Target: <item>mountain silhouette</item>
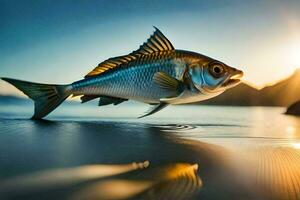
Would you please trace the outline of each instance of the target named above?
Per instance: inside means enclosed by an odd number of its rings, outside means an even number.
[[[283,106],[287,107],[295,102],[300,100],[300,69],[298,69],[289,77],[271,86],[265,87],[259,90],[244,83],[241,84],[233,88],[214,98],[201,102],[199,104],[212,105],[230,105],[235,106],[233,105],[244,106]]]

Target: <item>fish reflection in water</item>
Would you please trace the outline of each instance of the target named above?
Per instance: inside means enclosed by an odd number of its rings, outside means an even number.
[[[18,197],[12,199],[69,199],[73,200],[82,199],[199,199],[237,199],[250,200],[257,199],[300,200],[300,186],[300,119],[281,115],[281,110],[270,108],[259,111],[263,108],[237,108],[223,108],[229,111],[217,113],[214,107],[205,109],[201,107],[201,112],[193,107],[182,107],[191,113],[197,112],[195,119],[189,118],[184,121],[159,119],[145,122],[127,121],[83,121],[79,119],[60,120],[47,122],[41,122],[25,120],[0,120],[1,131],[0,138],[1,155],[6,155],[0,157],[3,178],[9,178],[18,174],[47,168],[56,169],[60,166],[79,166],[74,174],[66,172],[75,168],[62,169],[64,177],[47,185],[45,181],[36,182],[41,190],[37,191],[29,184],[25,187],[21,176],[10,186],[11,190],[6,190],[2,187],[2,191]],[[96,177],[103,172],[100,167],[110,166],[103,163],[124,163],[149,159],[151,163],[149,167],[122,171]],[[82,163],[98,163],[99,172],[95,172],[79,174]],[[188,169],[196,168],[196,165],[186,164],[176,170],[177,162],[192,163],[198,163],[200,168],[197,174]],[[53,173],[48,175],[45,170],[46,178],[55,179]],[[264,114],[262,118],[256,115],[256,110]],[[190,171],[186,173],[172,173],[171,172]],[[118,168],[124,165],[112,165]],[[34,163],[27,160],[34,160]]]
[[[30,195],[40,194],[42,192],[48,192],[56,188],[62,188],[66,189],[68,198],[72,200],[87,199],[149,199],[188,199],[195,195],[202,186],[202,182],[200,178],[197,174],[198,168],[198,164],[177,163],[146,169],[149,165],[149,160],[141,163],[136,163],[116,165],[93,165],[70,168],[51,170],[40,172],[2,181],[0,184],[0,197],[5,198],[18,197],[22,198],[29,194]],[[69,193],[67,188],[79,184],[83,184],[83,186],[73,192]],[[143,173],[132,175],[129,173],[138,170],[143,170]]]
[[[200,178],[197,174],[198,166],[197,164],[177,163],[178,164],[173,164],[151,169],[146,169],[149,171],[143,171],[143,174],[126,180],[124,179],[117,179],[106,181],[100,181],[88,186],[77,193],[73,196],[72,200],[87,199],[161,199],[189,199],[194,196],[198,192],[202,185],[202,182]]]
[[[82,182],[90,180],[108,177],[136,170],[147,168],[149,164],[149,160],[141,163],[135,163],[116,165],[103,165],[99,164],[95,165],[89,165],[71,168],[55,169],[38,172],[27,175],[17,177],[8,179],[0,182],[0,194],[5,194],[9,195],[9,193],[16,192],[25,193],[42,190],[65,186]]]

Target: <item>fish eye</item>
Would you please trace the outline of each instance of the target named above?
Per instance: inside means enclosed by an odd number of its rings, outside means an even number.
[[[221,78],[219,77],[223,76],[224,72],[225,72],[224,67],[220,64],[214,64],[210,66],[209,70],[212,76],[214,76],[216,78]]]

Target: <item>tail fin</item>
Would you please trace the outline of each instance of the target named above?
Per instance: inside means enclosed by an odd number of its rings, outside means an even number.
[[[47,115],[62,103],[70,94],[70,92],[69,85],[59,85],[45,84],[35,83],[7,78],[0,78],[3,80],[13,85],[20,90],[30,98],[35,101],[34,102],[35,107],[34,112],[34,116],[33,114],[32,119],[40,119],[46,116]]]

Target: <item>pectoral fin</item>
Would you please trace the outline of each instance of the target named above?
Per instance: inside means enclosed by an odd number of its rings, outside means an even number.
[[[142,118],[153,114],[161,110],[170,104],[164,103],[160,103],[150,108],[147,113],[137,118]]]
[[[172,91],[177,94],[176,96],[180,94],[184,90],[183,83],[175,78],[164,72],[156,72],[153,77],[153,81],[161,88],[167,90]]]

